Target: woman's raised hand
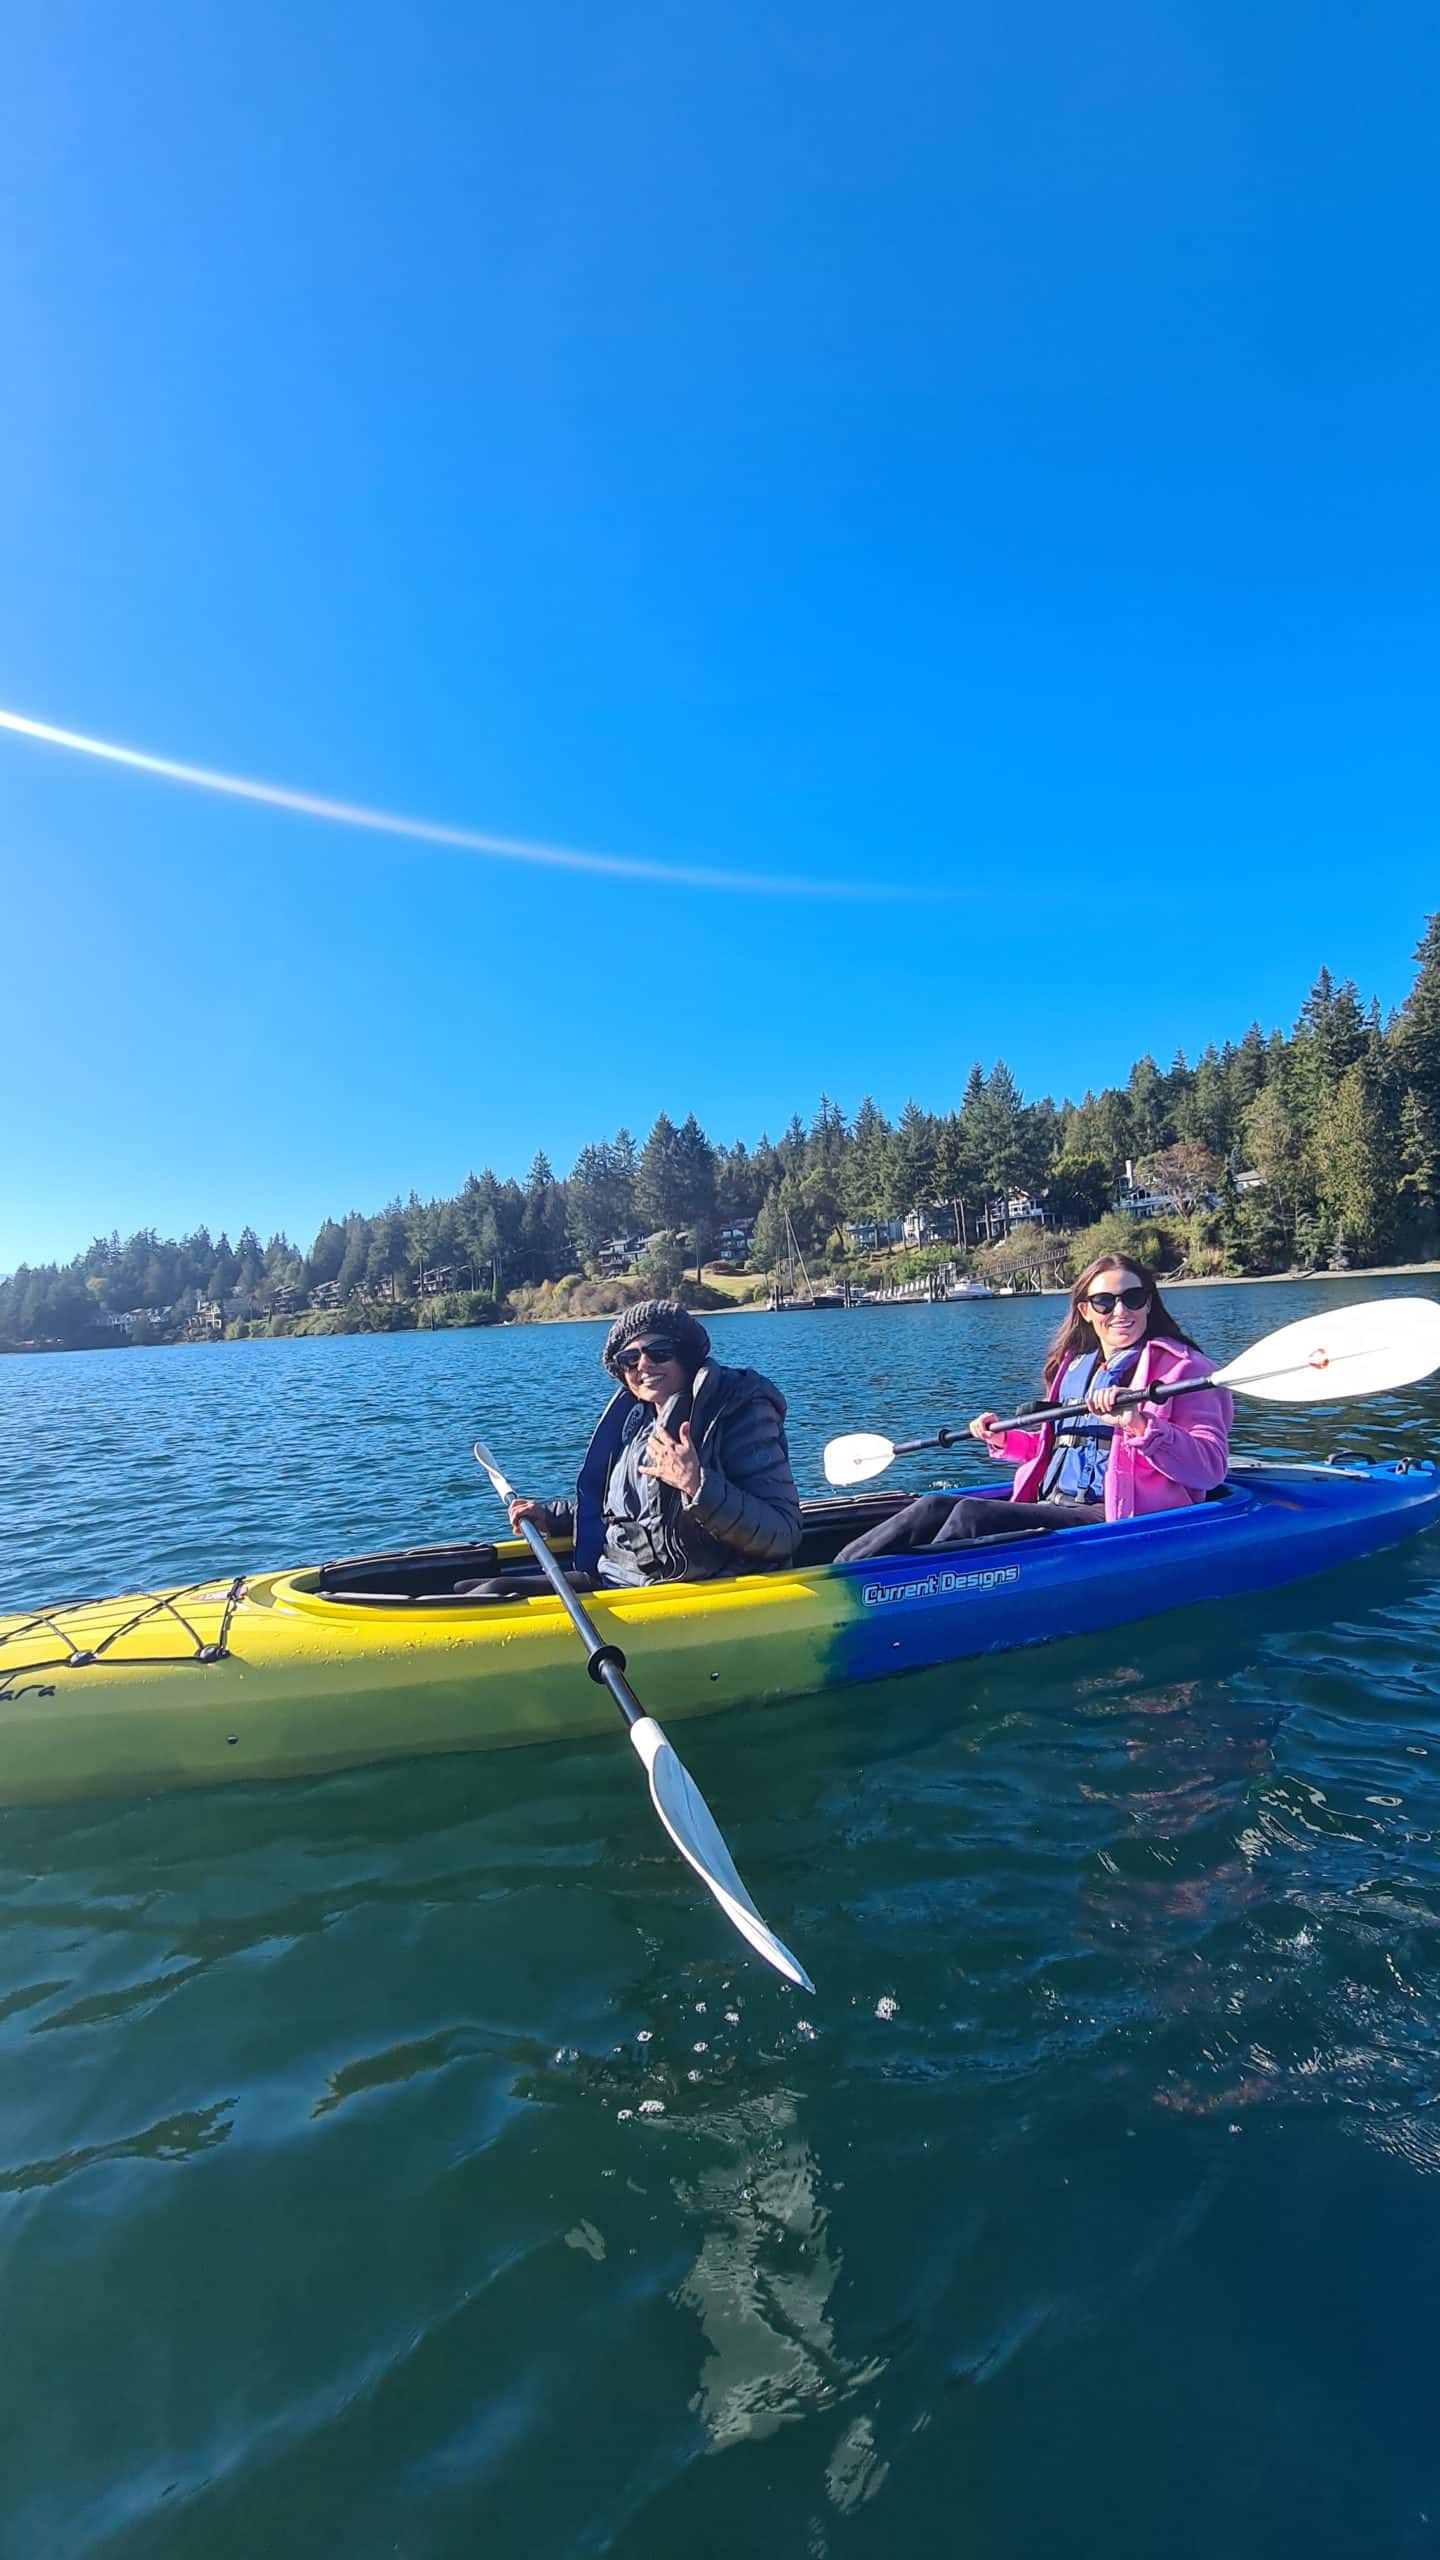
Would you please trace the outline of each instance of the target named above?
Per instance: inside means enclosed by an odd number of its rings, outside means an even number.
[[[699,1452],[693,1447],[689,1421],[681,1421],[678,1435],[672,1436],[658,1421],[649,1435],[646,1457],[638,1463],[638,1472],[669,1484],[687,1499],[692,1499],[699,1488],[702,1470]]]
[[[544,1534],[548,1532],[550,1525],[548,1509],[545,1504],[526,1497],[515,1496],[508,1506],[509,1523],[513,1534],[518,1534],[521,1521],[527,1517],[534,1520],[538,1529]]]
[[[978,1441],[987,1441],[994,1436],[998,1428],[999,1418],[993,1411],[986,1411],[972,1418],[968,1426],[969,1435]]]

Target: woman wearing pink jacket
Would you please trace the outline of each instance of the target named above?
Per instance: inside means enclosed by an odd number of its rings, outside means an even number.
[[[970,1434],[1017,1469],[1010,1497],[1001,1499],[940,1493],[922,1497],[843,1550],[838,1562],[1000,1534],[1119,1521],[1196,1502],[1226,1477],[1232,1400],[1224,1390],[1199,1391],[1173,1402],[1115,1407],[1120,1391],[1206,1376],[1211,1365],[1165,1308],[1154,1274],[1121,1257],[1108,1256],[1087,1266],[1072,1287],[1068,1312],[1047,1353],[1041,1389],[1046,1402],[1087,1404],[1084,1419],[1031,1431],[999,1432],[994,1412],[981,1413],[969,1424]]]

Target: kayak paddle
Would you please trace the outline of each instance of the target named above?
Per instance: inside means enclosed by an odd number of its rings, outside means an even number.
[[[1428,1299],[1399,1298],[1360,1302],[1290,1324],[1261,1339],[1227,1365],[1196,1379],[1121,1391],[1116,1406],[1162,1402],[1217,1386],[1281,1403],[1323,1402],[1395,1388],[1427,1377],[1440,1363],[1440,1304]],[[835,1486],[855,1485],[885,1470],[897,1456],[937,1447],[948,1448],[969,1440],[968,1426],[948,1426],[931,1436],[897,1443],[876,1433],[851,1434],[828,1442],[823,1460],[826,1479]],[[996,1430],[1030,1429],[1087,1413],[1084,1401],[1067,1404],[1044,1404],[999,1420]]]
[[[646,1769],[654,1808],[670,1837],[748,1944],[787,1979],[810,1993],[815,1987],[799,1961],[769,1929],[744,1886],[712,1814],[658,1722],[647,1714],[627,1681],[625,1655],[617,1645],[604,1641],[534,1521],[523,1517],[518,1527],[587,1652],[590,1677],[608,1688],[626,1724],[630,1740]],[[498,1498],[507,1508],[517,1497],[490,1450],[476,1441],[473,1454],[490,1479]]]

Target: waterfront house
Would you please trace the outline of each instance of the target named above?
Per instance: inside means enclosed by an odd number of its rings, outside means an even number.
[[[716,1261],[738,1268],[743,1266],[750,1252],[755,1222],[754,1218],[742,1218],[729,1222],[720,1229],[717,1240]]]
[[[896,1218],[847,1220],[842,1231],[847,1250],[854,1253],[879,1251],[902,1241],[902,1221]]]

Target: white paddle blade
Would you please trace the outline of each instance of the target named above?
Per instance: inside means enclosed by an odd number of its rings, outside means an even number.
[[[656,1720],[644,1716],[629,1728],[630,1739],[647,1770],[652,1798],[659,1818],[678,1849],[707,1886],[728,1918],[754,1950],[797,1987],[813,1993],[814,1985],[796,1958],[767,1927],[743,1884],[706,1803]]]
[[[837,1486],[847,1486],[861,1482],[881,1472],[890,1465],[895,1454],[894,1445],[887,1437],[869,1433],[860,1433],[831,1440],[826,1446],[823,1455],[824,1472],[828,1483]]]
[[[1352,1304],[1284,1327],[1258,1342],[1216,1374],[1217,1383],[1269,1400],[1284,1402],[1323,1402],[1395,1388],[1426,1377],[1440,1365],[1440,1304],[1428,1299],[1394,1298]]]
[[[501,1503],[507,1507],[516,1498],[512,1488],[493,1456],[483,1444],[477,1441],[473,1446],[473,1455],[488,1476]]]

